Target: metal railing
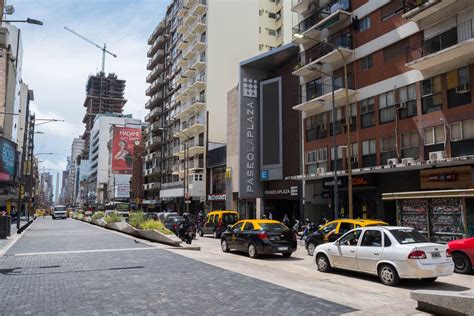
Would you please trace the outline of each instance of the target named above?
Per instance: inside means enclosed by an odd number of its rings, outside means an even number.
[[[425,4],[429,2],[431,0],[405,0],[404,3],[404,12],[408,12]]]
[[[330,15],[338,10],[350,11],[350,6],[348,0],[331,0],[323,6],[319,7],[315,6],[311,11],[310,15],[308,16],[293,27],[293,33],[302,33],[306,31],[311,28]],[[308,8],[312,5],[310,4]]]
[[[307,84],[305,89],[305,85],[301,85],[299,91],[297,103],[298,104],[304,103],[332,92],[333,86],[330,81],[328,82],[326,81],[323,83],[309,85]],[[344,81],[344,76],[341,76],[334,79],[334,91],[345,88]],[[348,89],[353,89],[353,79],[351,74],[348,78]]]
[[[299,54],[299,62],[300,68],[330,53],[336,50],[333,46],[340,48],[353,49],[353,43],[352,36],[349,34],[341,36],[333,37],[327,41],[330,45],[323,43],[314,46],[309,49],[304,51]]]
[[[406,48],[406,58],[407,62],[410,62],[453,46],[466,40],[474,37],[473,30],[473,18],[460,23],[453,27],[438,33],[430,37],[417,42]]]

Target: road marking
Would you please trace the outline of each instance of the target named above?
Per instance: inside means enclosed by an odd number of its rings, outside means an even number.
[[[85,250],[63,251],[49,252],[45,252],[25,253],[11,254],[11,256],[28,256],[45,255],[66,254],[86,253],[107,252],[131,251],[150,250],[157,250],[160,248],[148,247],[141,247],[139,248],[129,248],[107,249],[103,249]]]

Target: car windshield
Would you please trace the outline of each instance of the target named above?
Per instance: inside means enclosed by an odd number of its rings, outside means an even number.
[[[65,212],[65,207],[55,207],[55,211],[58,212]]]
[[[259,227],[260,226],[262,230],[264,230],[268,232],[284,232],[289,230],[289,228],[284,225],[280,223],[259,223]]]
[[[238,219],[236,214],[232,213],[224,213],[222,216],[222,220],[223,224],[227,225],[235,223]]]
[[[390,231],[397,241],[401,244],[423,243],[428,242],[427,238],[416,230],[412,229],[392,229],[394,230],[390,230]]]

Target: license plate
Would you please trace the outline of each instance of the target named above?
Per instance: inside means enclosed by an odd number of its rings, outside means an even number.
[[[279,252],[280,251],[283,251],[288,250],[288,247],[278,247]]]
[[[432,258],[440,258],[441,256],[439,252],[432,252],[431,254]]]
[[[271,237],[270,240],[278,240],[281,238],[277,237]]]

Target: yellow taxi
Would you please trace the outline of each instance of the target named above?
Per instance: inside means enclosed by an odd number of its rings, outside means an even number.
[[[218,238],[221,236],[222,232],[226,230],[228,225],[232,225],[236,223],[239,219],[238,212],[231,210],[221,210],[217,211],[212,211],[208,213],[201,227],[198,228],[198,233],[201,237],[205,234],[212,234],[214,238]]]
[[[311,235],[306,238],[305,243],[305,248],[307,249],[308,255],[312,256],[316,247],[320,244],[335,241],[344,234],[349,231],[355,228],[371,226],[387,226],[388,223],[375,219],[351,219],[341,218],[327,223],[321,227],[315,232]]]

